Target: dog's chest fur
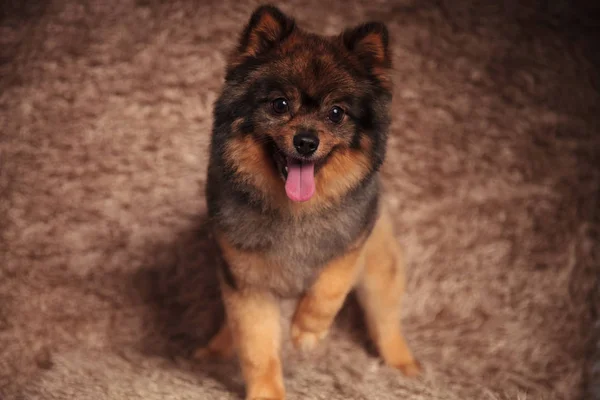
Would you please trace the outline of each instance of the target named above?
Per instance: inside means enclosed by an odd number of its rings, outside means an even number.
[[[245,269],[243,265],[231,266],[236,281],[242,285],[263,287],[284,297],[297,295],[306,290],[322,267],[335,257],[344,253],[367,230],[372,226],[376,218],[378,197],[376,180],[374,180],[350,195],[338,206],[317,214],[308,215],[298,218],[282,215],[278,212],[265,212],[246,203],[236,196],[219,196],[219,202],[213,204],[211,215],[216,227],[235,248],[260,256],[264,261],[264,265],[253,270]]]

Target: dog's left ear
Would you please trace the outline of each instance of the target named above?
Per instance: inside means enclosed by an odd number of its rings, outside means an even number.
[[[369,69],[376,68],[391,68],[391,58],[388,44],[388,30],[384,23],[378,22],[369,22],[350,29],[345,30],[340,37],[346,49],[357,56],[362,63]]]
[[[294,20],[286,15],[276,7],[271,5],[264,5],[257,8],[253,13],[241,36],[237,50],[238,56],[245,57],[247,56],[254,57],[261,55],[273,48],[291,34],[295,27]]]

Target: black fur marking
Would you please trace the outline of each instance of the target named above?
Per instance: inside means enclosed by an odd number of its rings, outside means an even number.
[[[222,276],[224,281],[231,289],[238,290],[239,288],[238,286],[235,278],[228,263],[224,260],[222,260],[220,264]]]
[[[300,127],[296,132],[296,134],[302,133],[311,134],[315,136],[318,136],[317,132],[315,129],[307,127]]]
[[[279,25],[276,39],[270,39],[261,34],[261,42],[258,51],[259,53],[263,53],[267,52],[274,47],[277,43],[282,41],[292,33],[295,27],[295,21],[284,14],[277,8],[271,5],[264,5],[257,8],[252,15],[248,24],[242,34],[238,48],[238,52],[242,53],[248,48],[251,35],[257,28],[265,14],[269,14]]]
[[[249,58],[245,59],[242,63],[233,67],[228,67],[227,72],[225,77],[225,81],[230,84],[243,84],[246,79],[248,75],[260,68],[263,65],[269,61],[269,59],[264,57],[258,57],[254,58]]]
[[[311,96],[307,93],[303,91],[301,93],[301,101],[302,105],[306,111],[311,111],[318,110],[321,104],[320,100],[316,97]]]
[[[315,78],[319,77],[323,71],[324,71],[325,67],[319,59],[316,59],[311,62],[310,67],[312,69],[312,73]]]
[[[381,37],[383,49],[385,56],[385,65],[388,66],[390,62],[388,53],[389,37],[387,27],[383,23],[374,21],[366,23],[352,29],[349,29],[344,32],[342,36],[344,44],[348,50],[353,52],[356,51],[359,46],[361,41],[370,34],[377,34]],[[373,55],[368,52],[359,54],[359,56],[364,63],[369,64],[373,62]]]
[[[251,117],[256,109],[262,105],[265,105],[272,100],[269,96],[275,93],[279,93],[285,97],[285,87],[282,81],[274,77],[267,77],[255,80],[245,91],[243,95],[229,99],[231,96],[230,92],[239,84],[229,84],[229,90],[225,89],[221,96],[220,100],[216,103],[214,112],[215,126],[226,125],[239,118],[244,118],[244,123],[240,128],[243,133],[247,133],[254,128]]]
[[[352,149],[360,149],[360,142],[362,134],[362,132],[358,126],[356,126],[352,139],[350,146]]]
[[[377,221],[379,214],[379,193],[377,190],[377,194],[373,196],[364,216],[364,232],[370,234],[374,227]],[[363,188],[358,188],[359,190]]]
[[[383,23],[376,21],[372,21],[360,25],[352,29],[346,30],[343,35],[344,43],[349,50],[354,50],[357,43],[363,39],[369,34],[373,33],[377,33],[381,35],[382,41],[384,48],[387,48],[389,44],[389,36],[387,28]]]
[[[239,128],[242,134],[250,134],[254,132],[254,124],[251,118],[247,116],[242,123]]]

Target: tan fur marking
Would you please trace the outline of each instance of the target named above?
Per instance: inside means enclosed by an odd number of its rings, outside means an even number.
[[[211,341],[210,348],[212,344],[222,342],[218,337],[223,331],[230,331],[233,345],[237,351],[247,389],[246,399],[284,399],[285,395],[280,358],[280,331],[279,308],[276,297],[255,287],[278,279],[277,268],[259,253],[241,251],[232,246],[222,234],[215,232],[215,236],[224,258],[235,273],[243,277],[243,282],[237,290],[233,290],[226,284],[222,282],[221,287],[227,315],[227,327],[223,327],[217,337]]]
[[[407,376],[417,376],[420,372],[420,366],[413,356],[402,334],[399,311],[405,283],[404,271],[400,253],[389,218],[384,209],[373,231],[364,246],[360,246],[348,252],[325,267],[312,288],[299,302],[292,324],[292,339],[295,346],[302,349],[309,349],[315,346],[319,340],[325,336],[334,318],[348,293],[354,285],[356,277],[360,273],[360,278],[357,286],[360,303],[364,309],[370,334],[385,362],[389,365],[400,370]]]
[[[384,209],[366,245],[366,259],[364,271],[357,288],[358,298],[364,310],[370,335],[386,364],[399,369],[407,376],[417,376],[420,372],[420,368],[418,363],[414,358],[402,334],[400,318],[401,299],[404,293],[405,281],[404,268],[400,250],[397,244],[389,218]],[[390,273],[391,262],[396,270]]]
[[[362,247],[360,245],[329,263],[322,271],[311,289],[301,300],[298,305],[293,319],[291,332],[294,345],[298,348],[308,350],[315,346],[319,340],[325,336],[331,324],[349,292],[353,287],[362,265],[360,260],[363,253]]]
[[[280,317],[279,306],[276,299],[268,293],[253,291],[240,291],[232,290],[225,284],[221,284],[227,316],[227,323],[231,332],[247,388],[246,399],[269,399],[284,400],[285,394],[280,357]],[[260,320],[260,324],[255,323]]]
[[[365,150],[344,149],[340,151],[336,151],[329,159],[326,164],[322,167],[316,176],[316,199],[318,203],[336,201],[350,189],[363,179],[368,173],[371,166],[371,162]]]
[[[372,56],[377,63],[383,63],[385,60],[385,47],[383,43],[381,34],[377,33],[370,33],[361,40],[359,44],[360,48],[360,51],[367,52]]]
[[[277,40],[282,28],[278,21],[269,13],[264,13],[255,27],[250,34],[247,47],[245,50],[245,55],[254,56],[260,52],[261,35],[264,35],[267,40],[273,41]]]
[[[289,200],[285,193],[285,184],[273,167],[271,157],[259,143],[250,136],[231,139],[227,142],[225,152],[226,159],[236,170],[241,181],[248,183],[256,187],[263,198],[271,203],[291,212],[295,215],[300,215],[307,212],[317,211],[336,202],[367,175],[371,162],[367,154],[371,144],[367,137],[362,137],[361,150],[347,149],[336,151],[318,172],[315,177],[316,193],[309,201],[302,203],[296,203]],[[327,144],[325,138],[323,143]]]
[[[391,78],[390,77],[389,70],[385,68],[376,66],[377,67],[373,67],[372,71],[375,76],[379,81],[382,87],[390,91],[394,90],[393,89],[393,83]]]
[[[257,143],[255,139],[250,136],[245,136],[231,139],[226,143],[225,156],[228,161],[236,170],[240,180],[256,187],[264,199],[277,203],[287,200],[284,189],[283,181],[273,168],[271,157],[261,145]]]
[[[297,51],[297,47],[302,41],[302,36],[294,32],[289,36],[286,39],[281,45],[280,51],[284,54],[289,52],[292,51]]]

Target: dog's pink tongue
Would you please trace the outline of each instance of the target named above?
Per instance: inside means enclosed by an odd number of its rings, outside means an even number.
[[[314,163],[293,161],[288,159],[287,165],[288,169],[285,187],[287,195],[292,201],[301,202],[309,200],[313,195],[315,191],[314,168]]]

